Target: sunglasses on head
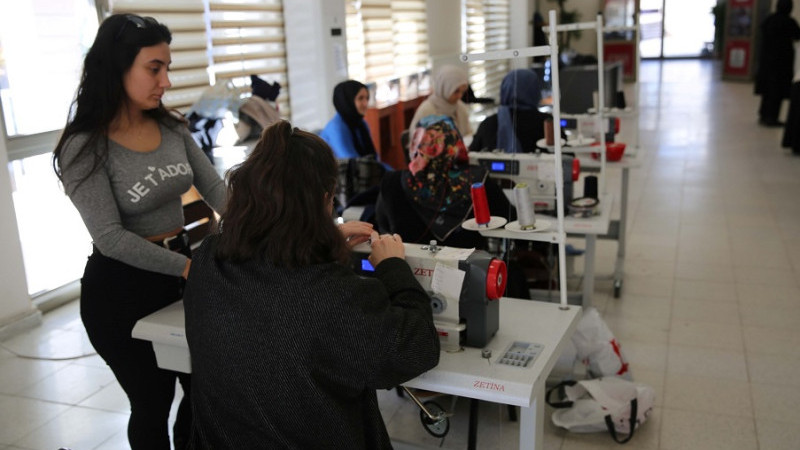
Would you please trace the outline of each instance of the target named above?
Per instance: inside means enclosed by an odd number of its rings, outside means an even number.
[[[129,23],[134,25],[138,29],[142,29],[157,26],[158,22],[154,18],[150,17],[143,17],[132,14],[125,14],[125,21],[116,36],[117,41],[121,37]]]

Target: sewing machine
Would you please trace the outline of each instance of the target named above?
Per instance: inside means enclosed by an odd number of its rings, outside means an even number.
[[[499,329],[500,304],[498,299],[504,294],[506,282],[506,267],[504,262],[483,251],[439,246],[433,242],[429,245],[405,243],[406,259],[420,285],[430,294],[435,326],[440,336],[441,349],[447,351],[457,351],[463,346],[482,348],[486,346]],[[370,249],[365,244],[354,249],[354,254],[356,270],[363,274],[368,275],[374,270],[367,260]]]
[[[539,154],[529,153],[509,153],[493,151],[494,152],[469,152],[470,165],[481,166],[488,170],[490,178],[511,180],[517,183],[526,182],[530,188],[530,196],[534,203],[534,211],[544,213],[554,213],[556,201],[555,155],[544,153]],[[578,167],[573,167],[573,160],[577,161],[572,155],[562,155],[562,170],[564,181],[564,190],[565,204],[573,199],[573,180],[577,180]],[[512,204],[515,202],[514,195],[507,195]]]
[[[596,141],[602,132],[606,133],[606,141],[613,142],[615,134],[619,133],[619,122],[616,118],[606,116],[602,122],[596,114],[563,114],[561,120],[561,128],[565,131],[569,138],[567,142],[569,146],[578,147],[588,145]]]

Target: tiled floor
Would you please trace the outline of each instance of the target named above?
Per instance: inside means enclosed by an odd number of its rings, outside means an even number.
[[[644,62],[642,70],[640,119],[643,165],[631,171],[628,247],[622,296],[614,300],[610,281],[597,281],[594,303],[621,343],[636,380],[654,386],[657,395],[655,412],[626,447],[634,449],[769,450],[800,449],[800,350],[800,201],[800,160],[780,147],[781,130],[756,126],[757,97],[752,95],[752,84],[720,81],[719,66],[707,61]],[[0,449],[54,450],[63,445],[77,450],[125,448],[126,399],[98,356],[53,361],[22,358],[0,347]],[[419,423],[417,407],[387,390],[380,393],[385,419],[398,448],[465,448],[468,400],[457,400],[451,430],[444,442],[426,434]],[[3,343],[5,347],[26,355],[75,356],[91,351],[83,336],[75,302],[45,315],[45,326]],[[507,420],[505,407],[482,402],[477,446],[482,449],[506,449],[518,446],[518,425]],[[551,425],[547,408],[543,447],[552,450],[612,449],[618,446],[605,434],[571,434]],[[598,274],[611,274],[616,248],[614,241],[599,241]],[[619,189],[619,175],[609,171],[609,191]],[[623,142],[631,137],[623,120]],[[449,396],[440,400],[449,409]]]

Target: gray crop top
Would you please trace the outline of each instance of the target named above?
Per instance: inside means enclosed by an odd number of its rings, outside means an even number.
[[[184,255],[153,244],[143,238],[168,232],[184,225],[183,209],[180,196],[194,185],[209,205],[220,214],[226,201],[225,185],[208,159],[196,144],[186,128],[179,124],[175,129],[160,123],[161,144],[152,152],[136,152],[109,140],[108,156],[106,162],[79,185],[78,183],[92,167],[94,160],[92,149],[87,149],[78,161],[74,159],[78,151],[88,138],[85,134],[74,135],[64,146],[61,159],[62,177],[65,190],[80,214],[98,250],[104,255],[141,269],[177,276],[182,275],[187,259]]]

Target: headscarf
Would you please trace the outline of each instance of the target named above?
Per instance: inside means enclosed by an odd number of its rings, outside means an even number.
[[[780,14],[790,15],[793,8],[793,0],[778,0],[776,6],[776,12]]]
[[[372,155],[376,153],[370,134],[362,115],[357,110],[355,106],[355,98],[362,89],[367,89],[366,85],[354,80],[347,80],[336,85],[333,92],[333,103],[336,110],[350,130],[355,148],[358,154],[362,156]]]
[[[497,147],[507,152],[522,151],[522,145],[516,135],[514,127],[514,111],[531,110],[537,109],[541,98],[541,88],[537,74],[530,69],[517,69],[509,72],[502,81],[500,91],[500,104],[497,115],[498,119]]]
[[[468,78],[466,70],[459,66],[451,65],[447,65],[441,67],[435,74],[433,82],[433,94],[428,98],[435,108],[436,114],[446,115],[455,118],[457,123],[462,119],[458,117],[458,106],[459,102],[451,103],[447,100],[460,85],[468,84]]]
[[[487,173],[483,168],[469,166],[467,150],[452,118],[442,115],[429,115],[420,120],[414,134],[412,144],[412,157],[408,171],[404,171],[401,179],[404,192],[421,219],[428,224],[431,232],[438,240],[443,241],[467,218],[472,210],[471,192],[470,188],[473,183],[485,181]]]

